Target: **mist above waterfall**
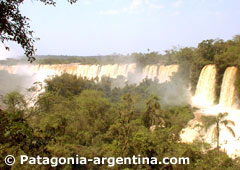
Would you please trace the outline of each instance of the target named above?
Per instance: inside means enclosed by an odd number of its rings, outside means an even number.
[[[181,85],[183,81],[180,76],[176,74],[179,68],[179,65],[166,65],[166,66],[158,64],[154,65],[148,65],[140,69],[135,63],[126,64],[122,64],[92,65],[83,65],[75,63],[76,64],[64,64],[42,65],[18,65],[8,66],[0,65],[0,70],[4,70],[13,75],[23,75],[27,74],[32,79],[27,81],[28,87],[35,81],[43,82],[47,77],[56,75],[60,75],[65,72],[71,74],[87,78],[88,79],[93,79],[97,78],[101,81],[101,77],[108,77],[112,79],[112,88],[117,87],[121,88],[128,84],[139,84],[142,80],[146,78],[159,82],[148,90],[157,95],[161,97],[161,102],[168,105],[180,105],[189,103],[190,99],[190,94],[188,88]],[[171,81],[172,77],[174,81]]]
[[[13,91],[17,91],[27,96],[28,92],[27,93],[27,89],[31,87],[36,79],[29,75],[19,74],[11,74],[4,70],[0,70],[0,98]],[[1,99],[0,102],[1,104]]]
[[[221,131],[219,138],[219,142],[222,150],[225,150],[227,154],[234,158],[240,155],[240,148],[239,150],[240,142],[240,134],[239,130],[240,126],[240,112],[238,102],[238,97],[235,85],[236,77],[237,79],[238,68],[233,66],[226,68],[224,73],[221,87],[219,100],[216,101],[217,98],[216,93],[216,78],[217,74],[215,65],[206,65],[202,70],[199,78],[195,95],[192,99],[192,103],[200,109],[195,112],[196,115],[199,114],[207,116],[216,116],[220,113],[228,112],[228,115],[223,120],[230,120],[234,122],[234,126],[231,127],[235,135],[234,137],[223,124],[219,124]],[[215,125],[213,125],[206,131],[193,126],[198,124],[202,125],[202,122],[195,118],[189,122],[189,126],[185,128],[182,132],[181,137],[183,142],[192,142],[197,139],[199,139],[201,134],[201,140],[205,140],[205,142],[210,143],[213,148],[216,147],[216,143],[212,143],[212,136]]]
[[[234,85],[236,78],[238,69],[235,67],[228,67],[225,71],[222,82],[219,104],[216,104],[216,80],[217,71],[215,65],[206,65],[202,70],[198,82],[195,96],[191,97],[190,88],[179,71],[179,65],[164,65],[158,64],[147,65],[142,68],[137,67],[137,63],[123,64],[114,64],[100,65],[96,64],[92,65],[83,65],[76,63],[72,64],[64,64],[42,65],[14,65],[12,66],[0,65],[1,72],[5,74],[4,81],[5,84],[1,83],[2,89],[9,84],[14,85],[14,88],[10,88],[6,91],[15,90],[23,90],[23,87],[30,87],[34,81],[38,81],[42,82],[49,77],[66,73],[72,74],[90,79],[96,79],[101,80],[101,77],[107,77],[112,79],[112,88],[117,87],[123,87],[128,84],[150,83],[147,87],[146,92],[156,95],[160,97],[160,102],[163,106],[176,105],[184,105],[192,103],[199,108],[198,112],[204,115],[216,115],[220,112],[229,112],[227,119],[234,120],[236,125],[233,129],[237,131],[240,126],[237,121],[240,121],[240,111],[235,108],[236,104],[236,90]],[[229,154],[233,153],[237,153],[236,149],[232,152],[230,146],[233,144],[235,139],[230,138],[227,130],[224,130],[221,137],[222,148],[227,149]],[[196,137],[194,130],[189,129],[185,129],[185,133],[182,134],[183,141],[193,141]],[[206,141],[210,143],[211,128],[207,133],[204,133]],[[7,80],[6,76],[16,76]],[[198,123],[194,119],[191,124]],[[240,137],[240,133],[236,133],[237,137]],[[144,79],[149,79],[152,81],[148,82]],[[22,80],[20,82],[16,77],[18,77]],[[228,144],[222,144],[227,141],[228,141]],[[187,137],[190,133],[191,138]],[[26,77],[20,77],[24,75]]]
[[[6,94],[8,92],[21,89],[25,86],[24,85],[25,77],[24,77],[17,75],[12,75],[5,71],[0,71],[0,94]]]
[[[179,65],[163,65],[159,64],[151,65],[147,65],[140,69],[136,63],[125,64],[89,65],[83,65],[76,63],[73,64],[34,65],[11,65],[13,66],[0,65],[0,70],[5,70],[8,74],[21,76],[25,75],[28,79],[22,83],[22,86],[29,87],[36,81],[44,82],[46,78],[56,75],[60,75],[66,72],[67,73],[72,74],[90,79],[98,78],[100,81],[102,77],[108,77],[112,79],[112,88],[117,87],[121,88],[127,84],[139,84],[143,79],[148,78],[159,83],[153,86],[148,90],[160,97],[162,103],[169,105],[181,105],[193,103],[196,106],[207,108],[214,105],[216,98],[215,84],[216,84],[216,65],[208,65],[203,68],[199,78],[195,94],[191,100],[190,88],[185,81],[186,81],[179,72]],[[222,87],[219,104],[223,107],[227,106],[232,107],[236,98],[234,87],[235,75],[238,70],[234,67],[229,67],[225,72]],[[22,89],[18,88],[20,81],[18,81],[19,83],[8,83],[11,84],[16,84],[15,89]]]

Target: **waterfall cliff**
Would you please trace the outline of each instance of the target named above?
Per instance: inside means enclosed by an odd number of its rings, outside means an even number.
[[[173,74],[173,73],[178,71],[179,67],[179,65],[165,65],[167,66],[163,65],[158,66],[156,65],[148,65],[144,68],[143,73],[143,75],[146,79],[146,77],[153,80],[155,78],[157,78],[159,81],[159,83],[164,83],[162,82],[170,81],[171,77]]]
[[[168,81],[169,81],[174,72],[178,72],[178,65],[166,65],[168,66],[160,65],[148,65],[144,67],[142,73],[136,73],[137,67],[135,63],[129,64],[119,64],[97,65],[84,65],[77,63],[72,64],[64,64],[42,65],[16,65],[10,66],[0,65],[0,70],[4,70],[11,74],[20,74],[25,73],[30,74],[34,74],[39,76],[41,80],[49,76],[60,75],[65,72],[71,74],[72,74],[90,79],[98,77],[100,80],[102,76],[113,78],[117,78],[118,76],[122,76],[128,78],[129,74],[136,74],[141,75],[138,81],[140,81],[144,78],[152,79],[157,78],[161,84],[162,83]]]
[[[235,83],[236,78],[238,69],[236,68],[238,67],[228,67],[225,71],[223,78],[221,89],[220,96],[220,100],[219,102],[220,106],[224,107],[225,108],[232,108],[236,101],[236,91],[234,83]]]
[[[195,94],[193,98],[193,104],[200,107],[207,107],[213,105],[216,97],[215,94],[216,76],[216,66],[214,65],[206,65],[201,71],[201,73],[198,81],[196,90]]]

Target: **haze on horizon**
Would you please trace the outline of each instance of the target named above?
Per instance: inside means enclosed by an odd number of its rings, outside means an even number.
[[[201,40],[220,38],[225,40],[230,39],[236,34],[240,34],[238,18],[240,18],[240,0],[213,0],[209,1],[205,0],[80,0],[75,4],[71,5],[65,0],[57,1],[57,7],[45,6],[42,2],[27,0],[21,7],[22,13],[31,19],[31,27],[35,32],[35,36],[41,39],[35,43],[37,50],[37,55],[75,55],[80,56],[103,55],[114,53],[128,54],[134,52],[146,52],[148,48],[152,51],[164,52],[164,50],[170,49],[174,46],[192,46],[196,47]],[[23,51],[20,46],[14,43],[9,43],[11,51],[9,52],[5,51],[2,44],[0,46],[0,60],[9,57],[23,56]]]

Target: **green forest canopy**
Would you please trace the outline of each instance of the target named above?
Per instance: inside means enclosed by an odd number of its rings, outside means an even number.
[[[68,74],[63,74],[52,79],[46,80],[45,91],[40,94],[35,104],[31,107],[27,107],[28,103],[20,93],[14,92],[10,93],[3,98],[4,109],[0,111],[0,147],[4,149],[0,149],[0,168],[5,169],[9,168],[3,162],[5,156],[10,154],[15,156],[18,161],[20,154],[26,154],[29,156],[36,156],[38,155],[50,157],[73,156],[77,154],[89,158],[96,156],[101,157],[131,157],[134,155],[140,155],[146,157],[156,157],[160,160],[164,157],[190,157],[190,165],[115,165],[112,169],[122,169],[127,170],[142,169],[142,170],[155,169],[239,169],[240,165],[237,159],[233,160],[224,153],[216,149],[208,150],[209,146],[202,141],[196,141],[191,144],[180,143],[180,132],[193,117],[193,110],[190,105],[173,106],[161,103],[161,96],[156,96],[150,87],[156,87],[157,83],[151,80],[145,80],[138,85],[128,85],[123,88],[111,88],[111,83],[108,78],[97,83],[92,80],[88,80]],[[108,169],[107,165],[97,165],[90,164],[86,165],[59,165],[57,169],[97,169],[103,170]],[[11,168],[16,169],[52,169],[52,166],[30,165],[27,164],[21,165],[17,162]],[[201,148],[204,148],[209,151],[203,153]],[[155,126],[155,131],[150,130],[151,126]]]
[[[191,144],[185,144],[180,142],[180,132],[194,116],[192,107],[186,103],[181,105],[173,106],[163,102],[162,96],[162,92],[166,84],[160,85],[155,81],[149,80],[144,80],[138,85],[127,85],[122,88],[112,88],[110,79],[104,77],[101,82],[98,82],[67,74],[55,77],[46,81],[45,91],[41,93],[32,107],[27,107],[28,103],[20,93],[14,92],[10,93],[3,98],[0,113],[0,148],[0,168],[5,169],[9,168],[4,164],[3,160],[6,155],[14,155],[18,159],[21,154],[26,154],[29,156],[72,156],[78,154],[82,156],[89,157],[97,156],[101,157],[106,156],[126,156],[139,155],[150,157],[156,156],[160,161],[164,156],[186,157],[190,157],[190,165],[140,165],[136,166],[130,165],[116,165],[113,169],[124,169],[126,170],[139,169],[231,169],[236,170],[240,168],[239,158],[234,160],[228,157],[225,153],[218,150],[218,148],[209,151],[209,146],[203,141],[196,141]],[[229,66],[235,66],[239,67],[240,57],[240,40],[239,36],[235,36],[232,40],[225,41],[221,40],[205,40],[198,44],[198,48],[183,48],[176,50],[169,50],[163,55],[153,52],[144,54],[140,53],[132,54],[128,56],[108,56],[113,60],[101,60],[96,57],[90,58],[84,57],[85,64],[92,62],[98,63],[122,61],[126,57],[132,57],[137,64],[142,67],[148,64],[162,63],[165,64],[179,64],[180,68],[179,72],[173,76],[181,76],[184,81],[196,84],[202,67],[207,64],[216,64],[218,71],[218,86],[220,86],[224,70]],[[66,165],[57,167],[61,169],[107,169],[107,165],[98,165],[89,164],[85,166],[75,165]],[[20,165],[17,163],[11,168],[16,169],[51,169],[51,166],[40,166]],[[54,58],[37,60],[38,62],[51,61],[54,63],[63,62],[69,62],[68,59]],[[73,58],[72,62],[79,60],[83,60],[83,58]],[[181,97],[181,90],[174,92]],[[149,131],[152,126],[157,128],[153,131]],[[11,60],[13,63],[20,60]],[[203,147],[207,152],[202,152]],[[0,62],[5,65],[4,60]],[[236,80],[237,86],[239,79]]]

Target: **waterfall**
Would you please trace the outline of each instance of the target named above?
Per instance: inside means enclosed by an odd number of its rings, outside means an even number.
[[[0,65],[0,70],[6,70],[9,74],[15,74],[24,73],[29,75],[33,74],[38,76],[41,81],[49,76],[60,75],[64,73],[67,73],[87,78],[88,79],[96,78],[97,77],[101,79],[102,76],[113,78],[117,78],[119,76],[123,76],[126,78],[128,78],[130,74],[136,75],[138,82],[147,77],[147,78],[151,79],[158,78],[160,83],[167,82],[165,81],[170,81],[170,77],[171,77],[173,73],[178,71],[178,65],[158,66],[160,65],[147,65],[143,70],[139,79],[137,76],[136,71],[136,63],[128,64],[119,64],[97,65],[84,65],[77,63],[73,64],[68,64],[38,65],[20,65],[8,66]]]
[[[179,68],[179,65],[169,65],[165,66],[163,65],[159,67],[158,76],[159,83],[164,83],[162,82],[170,81],[170,79],[174,72],[177,72]]]
[[[156,65],[148,65],[144,68],[143,73],[144,77],[146,77],[153,80],[156,76],[157,78],[158,66]]]
[[[207,115],[216,116],[220,113],[228,112],[228,116],[223,119],[231,120],[235,125],[231,127],[236,136],[233,136],[229,131],[223,124],[219,124],[221,131],[219,138],[220,149],[226,153],[233,158],[236,158],[236,156],[240,156],[240,140],[239,142],[240,134],[239,130],[240,126],[240,110],[234,106],[238,105],[236,102],[237,96],[237,92],[235,86],[235,81],[237,77],[238,68],[233,66],[226,69],[223,76],[220,94],[219,104],[214,105],[203,108],[194,112],[195,118],[189,122],[187,128],[183,129],[181,135],[180,135],[183,142],[194,142],[195,139],[204,139],[205,142],[210,144],[211,148],[216,148],[216,143],[213,143],[212,139],[212,135],[214,132],[214,124],[206,131],[204,129],[200,129],[199,126],[194,126],[198,124],[202,124],[201,119],[200,120],[201,115]],[[212,104],[215,98],[215,87],[216,67],[213,65],[206,65],[202,70],[198,83],[196,92],[194,97],[196,104],[202,106],[206,104]],[[208,103],[204,102],[207,101]]]
[[[127,71],[128,67],[128,64],[121,64],[120,66],[119,64],[118,73],[116,73],[120,76],[122,76],[127,77],[128,75],[128,71],[127,73],[128,69]]]
[[[99,72],[100,66],[98,65],[88,65],[87,70],[86,78],[87,77],[89,79],[96,78]]]
[[[214,65],[206,65],[201,71],[201,73],[198,81],[196,90],[195,95],[192,102],[194,106],[195,105],[201,107],[207,107],[213,105],[216,97],[215,94],[216,75],[216,66]]]
[[[234,83],[235,83],[236,78],[238,69],[236,68],[238,67],[228,67],[225,71],[223,78],[221,89],[220,98],[219,104],[223,107],[226,108],[232,108],[235,103],[236,96],[236,91]]]
[[[179,65],[159,65],[161,66],[155,65],[147,65],[143,70],[143,76],[144,78],[148,78],[154,80],[154,78],[157,78],[159,81],[159,83],[163,83],[167,81],[170,81],[170,79],[173,74],[173,73],[178,71]]]

